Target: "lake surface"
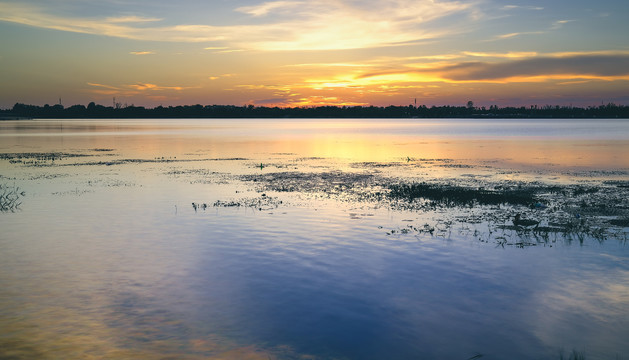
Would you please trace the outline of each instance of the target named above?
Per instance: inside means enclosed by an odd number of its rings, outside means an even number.
[[[471,359],[558,359],[575,351],[590,359],[621,359],[629,357],[629,126],[628,120],[445,120],[417,119],[339,120],[173,119],[169,120],[41,120],[0,122],[0,190],[16,195],[20,202],[0,213],[0,358],[23,359]],[[514,220],[516,213],[536,223],[531,226]],[[494,201],[495,194],[504,195],[504,201]]]

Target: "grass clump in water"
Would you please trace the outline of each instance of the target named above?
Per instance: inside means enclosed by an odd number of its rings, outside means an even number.
[[[528,205],[534,202],[535,189],[527,188],[512,190],[488,190],[481,188],[476,189],[450,185],[430,184],[423,182],[422,183],[404,184],[389,184],[390,198],[412,201],[416,199],[424,199],[448,206],[468,206],[477,204],[484,205],[498,205],[502,204],[523,205]]]
[[[20,207],[21,203],[20,198],[25,196],[25,192],[21,191],[19,187],[0,184],[0,211],[3,212],[14,211]]]
[[[609,221],[609,223],[616,226],[625,227],[629,227],[629,218],[623,218],[619,219],[613,219]]]

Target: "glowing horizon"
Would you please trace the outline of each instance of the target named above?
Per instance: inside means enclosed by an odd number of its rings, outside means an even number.
[[[415,102],[426,105],[464,105],[469,99],[479,106],[562,105],[588,106],[603,103],[629,104],[629,42],[625,35],[629,28],[623,16],[629,12],[629,3],[621,0],[601,0],[593,8],[563,0],[552,3],[490,0],[397,0],[352,2],[343,0],[301,1],[265,1],[246,0],[203,3],[187,0],[174,4],[159,0],[147,6],[109,1],[51,4],[43,0],[13,1],[0,0],[0,77],[0,108],[11,108],[16,102],[36,105],[55,104],[60,97],[65,105],[96,103],[110,105],[114,97],[120,102],[148,107],[191,104],[222,104],[271,106],[352,105],[407,105]]]

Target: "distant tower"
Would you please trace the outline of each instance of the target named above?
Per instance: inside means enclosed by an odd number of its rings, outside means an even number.
[[[415,97],[414,101],[415,109],[417,106],[417,100]]]
[[[60,96],[59,101],[59,105],[62,105],[62,100]]]

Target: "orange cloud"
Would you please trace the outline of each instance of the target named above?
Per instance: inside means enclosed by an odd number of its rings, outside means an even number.
[[[537,56],[539,54],[536,52],[509,52],[505,53],[487,52],[474,52],[466,51],[462,53],[467,56],[478,57],[482,57],[505,58],[524,58]]]
[[[120,88],[119,87],[115,87],[113,86],[96,83],[92,83],[88,82],[87,84],[91,86],[98,87],[100,87],[108,89],[116,90],[120,90]]]
[[[289,107],[300,107],[333,106],[365,106],[370,104],[363,102],[359,102],[346,100],[335,96],[318,96],[314,95],[300,98],[278,98],[258,100],[251,100],[249,103],[256,105],[266,106]]]
[[[365,73],[357,77],[354,83],[401,82],[524,82],[538,82],[556,79],[566,80],[573,79],[595,79],[608,81],[619,80],[626,80],[629,76],[629,54],[622,53],[610,54],[592,54],[584,53],[575,55],[565,55],[535,56],[528,58],[520,59],[514,56],[502,56],[506,58],[516,58],[516,60],[493,62],[467,61],[447,64],[442,63],[404,66],[398,70],[384,70]]]
[[[106,21],[112,23],[134,23],[155,22],[161,21],[164,19],[158,18],[152,18],[136,16],[121,16],[117,17],[110,17],[106,18]]]
[[[273,1],[271,2],[266,2],[262,4],[258,5],[241,7],[234,9],[237,11],[251,15],[255,17],[263,16],[269,14],[270,12],[279,10],[284,11],[288,9],[293,9],[296,7],[305,5],[303,1]]]
[[[142,92],[153,91],[165,91],[169,90],[180,91],[188,89],[198,88],[196,87],[172,86],[162,86],[154,84],[148,83],[139,83],[127,85],[118,86],[114,86],[96,83],[87,82],[88,85],[100,89],[92,89],[92,92],[104,94],[118,94],[134,95],[138,94]]]
[[[145,83],[136,83],[138,84],[126,85],[126,86],[133,89],[140,91],[154,91],[173,90],[180,91],[186,89],[192,88],[193,87],[173,86],[160,86],[155,84]]]

